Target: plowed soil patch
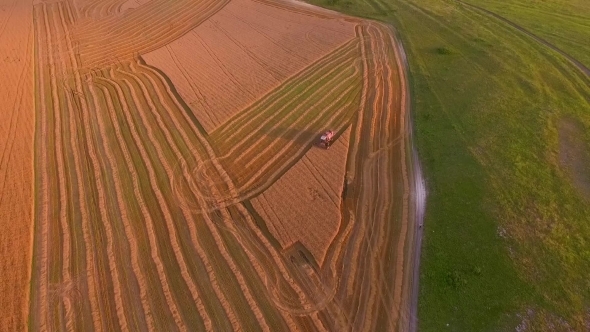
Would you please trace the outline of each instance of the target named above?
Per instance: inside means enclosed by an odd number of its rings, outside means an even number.
[[[232,116],[275,88],[286,79],[308,66],[340,45],[355,37],[354,24],[339,18],[330,18],[307,15],[279,7],[268,6],[258,2],[247,0],[237,0],[231,2],[208,20],[187,34],[168,45],[144,55],[146,62],[162,70],[168,75],[181,96],[188,104],[208,133]]]

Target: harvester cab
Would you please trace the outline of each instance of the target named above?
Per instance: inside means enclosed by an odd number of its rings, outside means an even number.
[[[331,130],[327,130],[320,138],[320,142],[322,146],[326,149],[328,149],[331,145],[333,142],[335,133]]]

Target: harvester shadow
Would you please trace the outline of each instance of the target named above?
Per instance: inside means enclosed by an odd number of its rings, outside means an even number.
[[[323,131],[313,131],[305,129],[301,129],[286,127],[276,127],[274,128],[270,128],[269,130],[261,129],[261,133],[266,136],[276,139],[281,139],[294,142],[299,145],[311,147],[312,146],[320,146],[320,137]]]

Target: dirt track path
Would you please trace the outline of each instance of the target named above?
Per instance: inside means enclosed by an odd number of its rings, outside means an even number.
[[[475,5],[461,1],[457,1],[460,3],[476,9],[486,14],[496,18],[504,22],[531,37],[535,40],[544,45],[557,52],[563,56],[573,64],[585,74],[590,77],[590,68],[587,67],[582,63],[569,54],[559,48],[546,40],[538,36],[519,25],[507,19],[500,15],[476,5]]]
[[[146,40],[129,37],[129,43],[119,45],[118,51],[131,58],[111,59],[99,52],[91,37],[101,30],[82,20],[69,2],[37,3],[35,10],[37,113],[42,120],[37,123],[36,174],[38,178],[35,249],[30,324],[34,329],[105,330],[248,330],[255,326],[263,330],[347,330],[406,329],[409,323],[416,257],[415,159],[412,155],[406,73],[401,54],[390,28],[382,24],[353,19],[356,39],[319,63],[336,64],[308,72],[325,78],[301,97],[306,107],[290,106],[273,115],[273,107],[267,117],[243,113],[235,127],[244,130],[236,135],[232,160],[220,160],[222,143],[208,135],[162,71],[145,63],[134,51],[155,48]],[[320,266],[308,258],[309,249],[300,244],[284,249],[265,229],[264,223],[249,201],[251,193],[273,183],[312,147],[315,134],[326,124],[335,128],[351,127],[352,137],[348,154],[344,193],[338,209],[342,216],[339,229]],[[266,126],[281,132],[288,122],[297,128],[290,143],[280,144],[275,136],[257,137],[248,131]],[[320,17],[329,13],[286,3],[263,2],[269,6]],[[211,1],[203,1],[203,13],[185,16],[187,30],[217,8]],[[109,13],[119,2],[105,1],[98,14]],[[185,202],[176,195],[176,180],[186,190]],[[202,177],[193,179],[191,171],[203,167]],[[109,17],[100,21],[102,27],[112,24]],[[243,167],[251,170],[242,177]],[[89,63],[102,68],[83,67]]]

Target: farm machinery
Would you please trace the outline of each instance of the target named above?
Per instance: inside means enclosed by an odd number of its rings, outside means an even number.
[[[327,130],[320,138],[320,145],[327,149],[330,147],[334,140],[335,134],[332,130]]]

